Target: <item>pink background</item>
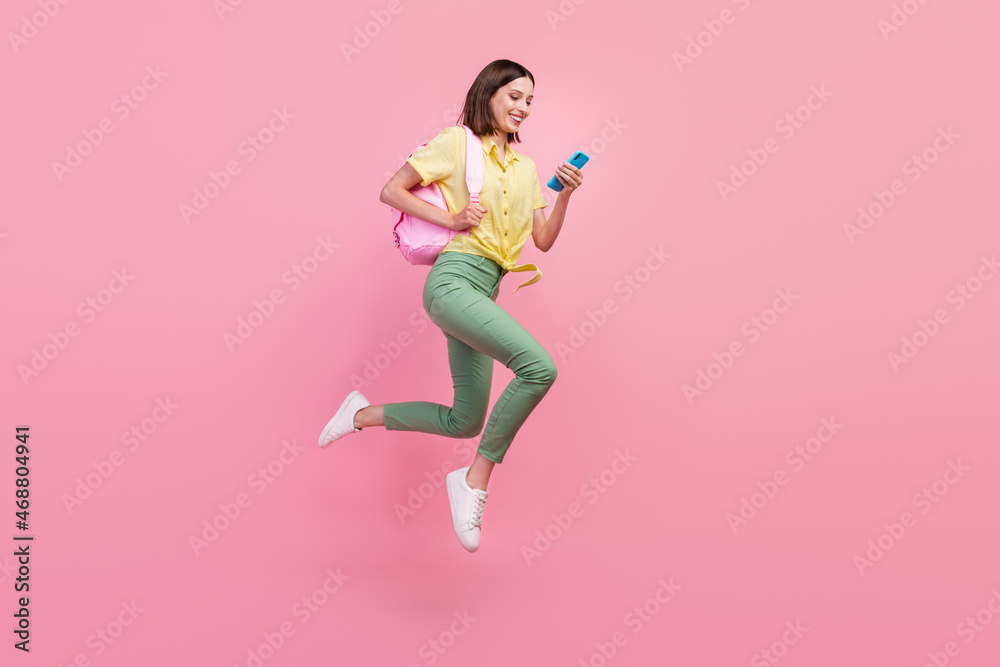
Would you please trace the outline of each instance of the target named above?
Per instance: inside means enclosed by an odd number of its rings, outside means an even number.
[[[277,3],[248,0],[220,15],[213,3],[51,2],[6,2],[0,262],[4,287],[2,540],[14,545],[14,426],[31,426],[31,654],[13,650],[14,546],[0,549],[3,664],[70,665],[705,665],[995,665],[1000,649],[998,352],[997,206],[999,8],[992,2],[524,2]],[[477,442],[373,429],[320,451],[317,434],[368,366],[370,401],[452,400],[444,337],[423,318],[420,296],[427,268],[408,266],[393,246],[380,188],[411,150],[450,123],[478,71],[496,57],[518,60],[536,76],[533,107],[517,149],[535,160],[543,184],[576,148],[592,155],[553,250],[525,247],[520,260],[539,263],[545,278],[513,296],[510,276],[497,300],[554,355],[560,376],[493,476],[481,551],[468,555],[454,537],[439,471],[467,465]],[[227,345],[226,335],[278,291],[246,341]],[[224,184],[198,215],[181,215],[216,173]],[[859,235],[844,230],[879,199],[892,203]],[[752,156],[744,183],[724,198],[717,186]],[[53,166],[77,146],[88,155],[61,177]],[[190,542],[213,521],[222,528],[198,550]],[[241,144],[274,122],[261,152]],[[50,356],[41,371],[21,378],[36,352]],[[493,401],[513,376],[496,365]],[[650,246],[671,254],[662,266],[651,261]]]

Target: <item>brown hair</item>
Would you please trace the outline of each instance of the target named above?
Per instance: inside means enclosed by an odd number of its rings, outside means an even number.
[[[504,59],[499,59],[488,64],[478,75],[469,90],[457,122],[466,125],[478,135],[490,135],[500,130],[495,125],[490,108],[490,101],[497,90],[514,80],[525,76],[529,78],[534,86],[534,78],[528,70],[518,63]],[[507,142],[512,144],[520,141],[517,132],[507,132]]]

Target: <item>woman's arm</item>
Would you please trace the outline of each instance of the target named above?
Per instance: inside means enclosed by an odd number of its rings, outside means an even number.
[[[404,163],[385,185],[380,194],[380,201],[398,210],[441,226],[448,229],[457,229],[455,217],[450,211],[442,209],[420,199],[408,191],[411,187],[421,182],[422,178],[413,166],[408,163]]]
[[[543,208],[535,209],[532,227],[532,238],[535,245],[544,252],[548,251],[553,245],[561,230],[570,197],[577,187],[582,184],[582,174],[579,169],[566,161],[556,172],[557,179],[565,186],[559,193],[551,214],[546,220]]]
[[[536,247],[545,252],[551,248],[562,227],[568,202],[569,196],[564,197],[561,191],[547,220],[542,207],[534,210],[532,229],[532,238]]]

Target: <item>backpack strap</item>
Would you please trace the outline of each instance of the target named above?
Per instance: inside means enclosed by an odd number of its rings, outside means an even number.
[[[483,185],[484,173],[484,159],[482,153],[482,141],[467,125],[461,125],[465,129],[466,139],[466,181],[470,196],[470,203],[480,204],[479,196]]]

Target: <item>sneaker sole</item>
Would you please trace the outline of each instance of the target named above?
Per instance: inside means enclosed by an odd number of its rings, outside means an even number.
[[[341,418],[348,405],[356,395],[360,395],[359,390],[352,390],[344,400],[337,412],[325,427],[321,435],[319,447],[325,448],[334,442],[339,438],[329,440],[327,439],[336,422]]]

